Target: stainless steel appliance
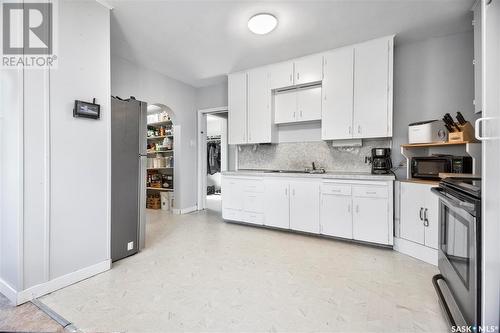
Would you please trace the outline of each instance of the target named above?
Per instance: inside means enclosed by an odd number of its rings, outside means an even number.
[[[111,111],[111,224],[111,261],[116,261],[136,253],[144,246],[146,179],[146,164],[147,160],[146,143],[147,126],[146,121],[147,104],[132,98],[124,100],[112,96]]]
[[[413,157],[411,160],[411,172],[412,178],[435,179],[440,179],[439,173],[472,173],[472,157],[467,156],[436,155],[438,156]]]
[[[372,174],[386,174],[390,173],[392,168],[391,153],[391,148],[373,148],[371,154],[372,169],[371,170]]]
[[[432,280],[445,313],[451,326],[479,326],[481,319],[481,183],[481,178],[456,178],[450,177],[440,182],[439,187],[431,188],[439,197],[439,235],[438,266],[441,274],[437,275]]]

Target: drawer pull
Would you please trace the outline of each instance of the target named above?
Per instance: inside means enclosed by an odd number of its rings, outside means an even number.
[[[375,191],[368,191],[370,192],[366,192],[366,194],[374,195],[378,193]]]

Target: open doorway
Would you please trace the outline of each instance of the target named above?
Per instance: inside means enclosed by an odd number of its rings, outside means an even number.
[[[228,167],[228,155],[227,132],[228,116],[227,107],[199,111],[199,121],[198,168],[198,210],[206,209],[221,213],[221,186],[222,172],[227,171]]]

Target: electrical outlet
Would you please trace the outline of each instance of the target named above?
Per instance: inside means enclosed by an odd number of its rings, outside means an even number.
[[[134,246],[134,242],[132,241],[133,242],[128,242],[127,247],[127,251],[133,250]]]

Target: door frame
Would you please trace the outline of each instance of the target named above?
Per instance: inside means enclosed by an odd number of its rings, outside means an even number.
[[[228,106],[218,107],[198,110],[197,121],[197,145],[198,149],[197,156],[197,209],[202,210],[206,208],[206,179],[207,181],[206,172],[206,150],[207,144],[206,140],[207,122],[207,115],[214,115],[220,113],[228,113]],[[223,166],[223,169],[227,170],[230,159],[226,158],[226,166]],[[227,157],[229,157],[228,155],[229,149],[226,150]],[[225,142],[227,143],[227,137]],[[228,148],[228,144],[226,144]]]

